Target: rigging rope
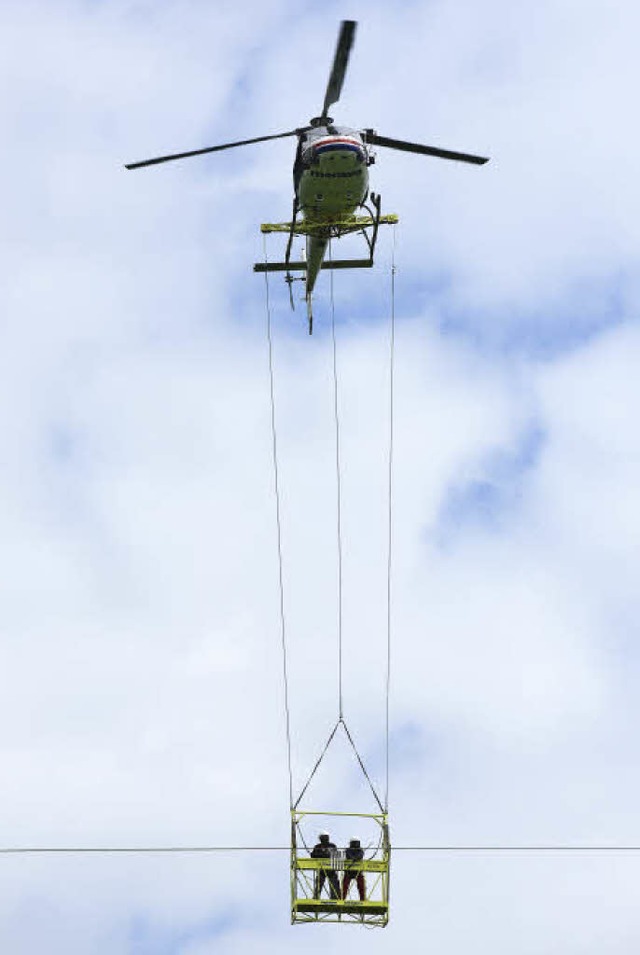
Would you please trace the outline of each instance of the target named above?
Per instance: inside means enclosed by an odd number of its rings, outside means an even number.
[[[270,391],[271,429],[272,439],[272,453],[276,510],[279,593],[284,694],[284,698],[290,806],[293,802],[293,781],[289,697],[288,686],[288,660],[287,656],[283,572],[282,538],[277,449],[277,437],[275,403],[271,306],[270,301],[268,271],[265,271],[266,310]],[[265,263],[268,264],[266,234],[263,238]]]
[[[268,270],[264,272],[265,282],[271,413],[272,451],[276,509],[281,635],[290,807],[295,810],[303,798],[341,724],[377,804],[383,813],[388,812],[389,782],[390,695],[391,637],[392,504],[395,322],[395,254],[396,232],[394,227],[391,275],[391,295],[389,379],[388,509],[387,586],[387,632],[385,698],[385,795],[383,804],[379,797],[344,719],[343,692],[343,562],[339,396],[334,281],[333,269],[330,267],[330,294],[332,338],[333,404],[335,431],[335,461],[337,506],[338,610],[338,719],[298,798],[294,804],[291,733],[288,680],[288,666],[284,596],[281,511],[280,504],[273,352],[272,322]],[[266,235],[263,240],[265,264],[268,264]],[[329,241],[329,257],[332,264],[332,245]]]
[[[393,453],[394,379],[395,331],[395,257],[396,232],[394,227],[392,252],[389,366],[389,432],[388,455],[388,517],[387,526],[388,536],[387,559],[387,629],[385,699],[385,795],[384,804],[379,797],[344,719],[343,702],[343,638],[342,615],[343,601],[341,495],[340,432],[338,390],[338,375],[334,285],[333,269],[330,269],[330,295],[333,365],[333,380],[337,506],[338,597],[338,719],[329,736],[326,743],[293,807],[297,808],[317,771],[340,725],[344,730],[380,811],[386,814],[388,810],[389,780],[390,693],[391,641],[391,582],[392,560],[392,489]],[[332,245],[329,241],[329,257],[332,264]]]
[[[308,778],[298,798],[292,806],[291,809],[296,809],[308,788],[319,766],[342,721],[339,718],[329,736],[327,741]]]
[[[362,771],[368,783],[375,800],[382,813],[386,812],[371,780],[361,757],[344,719],[339,718],[332,730],[323,749],[312,770],[298,798],[292,806],[292,809],[296,809],[300,803],[324,757],[339,727],[342,726]]]
[[[385,812],[388,812],[389,796],[390,713],[391,638],[392,563],[392,537],[393,461],[394,417],[394,372],[395,350],[395,275],[396,225],[393,229],[391,274],[390,344],[389,367],[389,432],[388,455],[388,503],[387,596],[387,658],[385,700],[385,797],[384,802]]]
[[[385,813],[386,811],[381,802],[366,769],[363,761],[357,749],[346,724],[343,719],[342,724],[353,749],[359,764],[372,792],[373,795],[379,807],[381,812]]]
[[[342,654],[343,589],[342,558],[341,490],[340,443],[340,431],[338,393],[337,355],[336,338],[334,291],[334,275],[331,267],[330,272],[330,289],[333,365],[333,383],[334,405],[336,480],[337,498],[337,542],[338,564],[338,720],[343,720],[343,679]],[[329,257],[332,264],[332,243],[330,239],[329,244]]]

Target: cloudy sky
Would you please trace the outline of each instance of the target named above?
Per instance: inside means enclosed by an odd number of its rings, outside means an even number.
[[[371,183],[401,220],[396,232],[396,412],[390,822],[396,845],[640,844],[638,744],[640,485],[639,387],[640,191],[636,169],[639,7],[633,0],[542,0],[533,6],[492,0],[293,2],[289,0],[5,0],[0,5],[1,155],[0,544],[0,846],[287,845],[289,830],[264,283],[250,268],[264,254],[258,224],[289,217],[294,141],[286,140],[138,172],[124,172],[123,162],[294,128],[319,111],[340,18],[358,19],[360,28],[336,120],[385,134],[492,156],[482,169],[379,150]],[[640,853],[397,853],[393,862],[391,923],[385,931],[288,925],[288,857],[278,852],[230,855],[0,856],[0,949],[12,955],[209,955],[214,952],[381,951],[411,944],[445,954],[626,955],[638,947]],[[295,783],[300,787],[337,715],[335,486],[329,278],[318,282],[316,335],[308,338],[302,306],[292,313],[282,280],[271,279]],[[377,785],[384,786],[385,549],[391,234],[381,235],[375,270],[335,276],[343,474],[345,714]],[[318,807],[370,808],[361,781],[339,746],[318,783]]]

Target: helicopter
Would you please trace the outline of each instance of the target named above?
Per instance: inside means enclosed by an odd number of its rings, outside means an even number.
[[[339,102],[357,26],[357,21],[343,20],[341,25],[321,112],[305,126],[284,132],[124,164],[130,170],[252,144],[295,136],[298,140],[293,169],[294,198],[291,222],[261,225],[262,233],[279,232],[289,234],[283,262],[255,263],[254,272],[285,271],[293,308],[292,283],[296,280],[291,272],[303,271],[309,332],[313,331],[312,295],[320,269],[336,269],[372,267],[379,225],[398,222],[397,215],[381,215],[381,197],[369,190],[368,168],[376,161],[371,147],[376,146],[478,165],[487,163],[489,158],[381,136],[373,129],[355,129],[336,125],[328,110]],[[369,255],[363,259],[324,260],[330,240],[359,231],[367,242]],[[291,261],[293,238],[297,235],[306,238],[306,257],[301,261]],[[365,215],[356,215],[357,210],[364,210]]]

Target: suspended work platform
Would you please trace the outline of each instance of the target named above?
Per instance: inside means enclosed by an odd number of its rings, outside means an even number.
[[[300,811],[292,809],[291,881],[291,918],[293,924],[325,922],[339,922],[384,927],[389,922],[389,874],[390,852],[389,832],[386,813],[374,814]],[[377,838],[373,844],[362,846],[362,858],[356,862],[349,855],[353,850],[332,845],[325,858],[315,858],[303,831],[304,822],[317,824],[318,819],[311,816],[339,822],[353,821],[357,830],[366,826],[369,833],[373,824]]]

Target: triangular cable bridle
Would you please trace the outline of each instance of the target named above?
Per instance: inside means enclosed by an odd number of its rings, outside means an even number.
[[[380,811],[384,814],[384,808],[368,773],[350,732],[342,715],[338,719],[332,730],[322,751],[297,799],[291,806],[292,809],[297,809],[331,744],[340,726],[342,726],[355,755],[359,765],[365,777]]]

